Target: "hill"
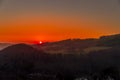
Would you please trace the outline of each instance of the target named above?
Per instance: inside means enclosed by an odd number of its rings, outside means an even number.
[[[0,50],[2,50],[7,47],[13,44],[7,43],[0,43]]]
[[[46,43],[42,45],[34,45],[34,47],[38,49],[39,51],[39,49],[43,49],[45,52],[53,54],[59,53],[64,54],[80,54],[82,52],[86,52],[87,49],[87,52],[95,51],[100,50],[108,49],[114,47],[119,47],[120,45],[120,34],[116,34],[116,35],[103,36],[98,39],[70,39],[56,42]]]
[[[30,45],[22,44],[15,44],[17,45],[13,45],[6,48],[1,51],[0,52],[0,70],[8,73],[11,72],[9,73],[14,72],[18,73],[21,72],[26,72],[24,69],[30,68],[33,69],[30,67],[34,67],[35,63],[38,63],[36,62],[40,60],[38,59],[40,59],[47,53],[42,52],[44,51],[39,51],[31,46]]]
[[[41,45],[34,45],[35,48],[39,49],[43,49],[45,52],[53,54],[59,53],[66,54],[71,54],[75,53],[76,54],[80,54],[80,50],[81,51],[86,48],[95,46],[97,42],[97,39],[84,39],[86,40],[78,39],[67,39],[69,40],[65,40],[56,42],[48,43]]]
[[[9,76],[12,77],[11,79],[13,80],[20,80],[18,79],[24,80],[28,80],[29,76],[27,75],[33,75],[29,77],[31,78],[34,74],[36,76],[41,78],[40,75],[44,75],[42,77],[47,75],[50,76],[55,76],[59,74],[61,77],[66,75],[69,76],[71,75],[72,78],[72,76],[76,77],[87,76],[93,77],[95,74],[104,75],[102,74],[107,75],[110,70],[110,76],[112,73],[112,77],[114,75],[115,79],[119,73],[120,67],[119,59],[120,61],[120,51],[119,47],[115,47],[108,49],[101,50],[89,52],[89,54],[84,54],[84,52],[83,52],[80,54],[63,54],[65,55],[57,54],[49,54],[45,53],[41,50],[36,49],[29,45],[23,44],[16,44],[18,45],[13,45],[8,47],[1,51],[0,52],[0,79],[1,77],[6,78],[3,80],[9,80]],[[28,79],[22,79],[26,77]],[[107,70],[108,70],[108,72],[104,72]],[[14,76],[16,78],[14,79],[13,78]],[[32,80],[35,80],[33,77]],[[57,79],[52,79],[55,80]],[[103,80],[102,78],[101,80]],[[118,78],[117,80],[119,80]]]
[[[99,41],[98,39],[98,44],[96,45],[100,46],[104,46],[115,47],[119,47],[120,45],[120,34],[117,34],[115,35],[104,36],[100,37]]]

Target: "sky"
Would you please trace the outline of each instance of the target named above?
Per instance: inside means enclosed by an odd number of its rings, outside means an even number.
[[[0,3],[0,42],[24,42],[43,41],[57,41],[72,38],[82,38],[80,39],[87,38],[97,38],[103,35],[119,34],[120,32],[120,1],[118,0],[1,0]]]

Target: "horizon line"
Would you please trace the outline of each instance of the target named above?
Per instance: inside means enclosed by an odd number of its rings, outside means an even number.
[[[32,41],[34,40],[30,41],[31,40],[27,41],[2,41],[4,42],[0,41],[0,43],[4,43],[8,44],[6,43],[11,44],[9,43],[14,44],[21,43],[32,44],[39,43],[41,41],[44,43],[55,42],[63,41],[68,40],[73,40],[78,39],[82,40],[93,39],[100,39],[101,37],[108,36],[120,35],[120,33],[116,34],[113,34],[105,35],[94,38],[95,37],[91,38],[93,37],[87,38],[69,38],[58,40],[50,40],[52,41],[48,40],[49,41],[45,40],[41,40],[36,41],[38,40]]]

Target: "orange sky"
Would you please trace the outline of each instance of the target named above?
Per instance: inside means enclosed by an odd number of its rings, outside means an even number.
[[[68,2],[61,1],[61,4],[58,3],[58,7],[55,3],[56,2],[47,3],[43,1],[44,5],[39,6],[39,5],[35,7],[35,5],[37,5],[38,1],[33,4],[34,0],[31,4],[26,3],[22,0],[13,0],[13,2],[10,2],[10,0],[6,0],[6,3],[4,3],[3,7],[0,8],[0,41],[3,42],[25,42],[44,41],[57,41],[65,39],[74,38],[97,38],[103,35],[106,35],[115,34],[119,33],[120,27],[119,21],[120,19],[119,15],[120,11],[118,7],[115,2],[113,6],[110,5],[113,3],[112,0],[110,0],[110,2],[109,4],[105,2],[105,4],[97,2],[93,3],[92,4],[89,0],[85,0],[88,2],[84,2],[84,0],[81,0],[81,2],[78,2],[73,5],[71,4],[74,2],[68,4]],[[111,12],[111,7],[114,11]],[[105,6],[107,7],[105,7],[101,6],[101,4]],[[104,2],[104,0],[103,1],[100,2]],[[14,3],[15,1],[16,3],[16,4]],[[84,5],[81,4],[84,3]],[[99,5],[95,5],[95,4],[97,4]],[[20,5],[22,4],[23,6]],[[24,2],[24,6],[23,4]]]
[[[89,21],[89,20],[83,18],[83,17],[76,19],[78,18],[74,16],[73,18],[72,16],[70,17],[65,16],[49,15],[49,16],[44,14],[44,16],[31,16],[32,14],[30,15],[23,15],[19,17],[15,17],[14,19],[10,21],[5,24],[3,23],[0,34],[1,35],[0,37],[1,41],[11,41],[15,42],[24,41],[40,41],[38,40],[47,41],[55,41],[64,39],[73,38],[87,38],[94,37],[92,38],[99,37],[101,34],[102,36],[101,31],[99,26],[105,26],[103,25],[98,24],[93,21]],[[94,27],[95,27],[98,26],[98,30],[95,30]]]
[[[67,17],[69,16],[60,16],[53,14],[45,14],[41,16],[33,16],[36,14],[28,14],[30,15],[24,14],[24,15],[17,17],[16,17],[10,21],[9,19],[8,22],[4,22],[1,24],[3,24],[1,29],[2,29],[0,33],[1,36],[0,37],[1,41],[21,42],[26,41],[24,42],[41,41],[56,41],[65,39],[74,38],[97,38],[102,35],[109,33],[110,32],[104,32],[104,30],[106,31],[105,27],[109,25],[106,25],[101,22],[102,21],[97,22],[93,19],[94,20],[89,20],[89,18],[82,17],[82,16],[78,18],[78,17],[73,16]]]

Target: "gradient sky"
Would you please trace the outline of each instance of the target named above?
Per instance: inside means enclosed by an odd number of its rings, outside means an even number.
[[[102,35],[107,35],[120,33],[120,1],[118,0],[1,0],[0,7],[0,41],[3,42],[21,42],[26,41],[24,42],[41,41],[39,40],[46,41],[54,41],[66,39],[71,38],[89,38],[94,37],[92,38],[97,38]]]

